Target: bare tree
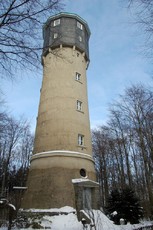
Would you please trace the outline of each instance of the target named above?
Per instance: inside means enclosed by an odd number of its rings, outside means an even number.
[[[42,43],[40,31],[42,30],[42,26],[45,20],[54,13],[62,9],[63,6],[61,2],[63,0],[34,0],[36,1],[30,0],[1,0],[0,3],[0,63],[1,71],[0,69],[1,77],[6,76],[11,76],[15,73],[17,68],[23,68],[38,67],[40,62],[40,55],[42,48]]]
[[[141,85],[137,85],[126,89],[125,93],[120,96],[120,100],[112,104],[110,108],[110,118],[105,128],[101,127],[97,130],[93,130],[93,151],[95,156],[96,166],[100,182],[102,194],[105,196],[104,188],[106,188],[106,182],[108,192],[116,188],[123,188],[127,185],[135,189],[138,195],[141,199],[148,213],[153,213],[152,207],[153,203],[153,165],[152,167],[153,161],[152,151],[153,141],[153,94],[152,90]]]
[[[33,138],[30,132],[29,126],[27,122],[23,119],[21,119],[18,121],[7,115],[2,119],[3,125],[3,129],[4,131],[0,133],[0,164],[1,176],[0,180],[1,190],[1,194],[2,196],[9,187],[10,181],[10,173],[13,169],[13,168],[17,169],[22,168],[23,170],[21,171],[25,171],[28,168],[29,164],[29,160],[33,145]]]
[[[92,140],[94,156],[95,163],[98,180],[98,181],[100,185],[100,201],[102,206],[104,207],[106,203],[106,200],[109,194],[108,193],[108,185],[109,177],[108,166],[109,146],[109,131],[107,127],[103,126],[102,126],[97,130],[93,130],[92,135]]]
[[[125,0],[128,2],[128,6],[131,11],[133,16],[134,16],[134,23],[137,23],[139,27],[140,29],[141,27],[141,32],[145,38],[145,41],[143,51],[146,56],[152,59],[153,45],[152,47],[153,39],[153,0]]]

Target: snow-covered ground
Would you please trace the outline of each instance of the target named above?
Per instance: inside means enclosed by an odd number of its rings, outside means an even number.
[[[85,229],[90,230],[94,230],[95,228],[88,225],[84,228],[81,222],[78,221],[74,209],[70,207],[64,207],[60,209],[55,209],[43,210],[45,212],[58,212],[59,214],[60,215],[52,216],[44,215],[41,219],[37,220],[33,220],[36,222],[40,224],[43,228],[43,229],[60,230],[81,230]],[[94,210],[90,213],[88,213],[92,220],[96,226],[96,230],[131,230],[140,228],[140,227],[149,225],[153,224],[153,222],[149,221],[148,222],[146,221],[139,224],[131,225],[132,224],[123,225],[117,226],[119,225],[114,225],[113,222],[108,219],[101,211]],[[30,211],[39,212],[43,211],[41,210],[28,210]],[[0,230],[5,230],[8,228],[4,227],[1,227]],[[26,230],[31,230],[34,229],[30,227]],[[19,229],[19,228],[11,228],[14,229]],[[62,213],[67,213],[67,215],[66,215]],[[20,228],[22,230],[24,228]]]

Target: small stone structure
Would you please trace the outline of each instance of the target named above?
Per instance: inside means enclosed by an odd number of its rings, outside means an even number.
[[[75,198],[77,214],[78,220],[81,221],[82,219],[82,215],[80,211],[81,210],[88,210],[97,209],[101,207],[98,207],[99,201],[99,185],[97,182],[90,180],[86,178],[85,179],[81,178],[78,179],[72,179],[72,182],[74,186],[75,194]]]
[[[8,225],[8,230],[11,229],[12,221],[14,217],[15,219],[16,213],[16,207],[12,204],[8,202],[10,201],[6,200],[8,199],[2,198],[0,200],[0,226],[3,225]]]

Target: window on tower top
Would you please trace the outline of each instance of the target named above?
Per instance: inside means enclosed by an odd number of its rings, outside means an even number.
[[[54,33],[54,38],[55,40],[58,36],[58,34],[56,33]]]
[[[83,28],[82,24],[81,23],[77,21],[77,27],[82,30]]]
[[[79,41],[82,42],[82,38],[83,37],[79,36]]]
[[[56,26],[60,24],[60,19],[56,19],[55,21],[54,19],[54,24],[52,25]]]

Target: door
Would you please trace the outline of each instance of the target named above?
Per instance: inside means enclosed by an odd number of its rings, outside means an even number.
[[[89,209],[87,210],[91,209],[91,208],[92,204],[91,206],[92,201],[91,192],[91,188],[85,187],[83,190],[83,209]]]

